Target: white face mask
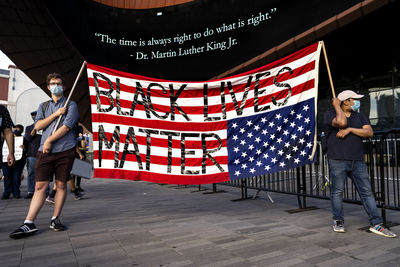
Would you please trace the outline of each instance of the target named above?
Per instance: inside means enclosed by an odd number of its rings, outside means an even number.
[[[354,110],[352,111],[358,112],[360,108],[360,101],[358,100],[354,100],[354,105],[350,107]]]
[[[58,85],[54,84],[56,85],[51,85],[50,88],[51,93],[57,96],[59,96],[63,94],[63,87],[62,85]]]

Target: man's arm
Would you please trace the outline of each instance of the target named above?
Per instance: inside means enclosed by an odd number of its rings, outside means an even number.
[[[332,122],[332,126],[336,128],[342,129],[347,127],[347,118],[344,113],[340,106],[341,102],[339,99],[335,98],[332,100],[332,104],[334,108],[336,113],[336,117],[333,118]]]
[[[43,153],[47,153],[51,151],[51,147],[52,143],[66,135],[70,130],[70,128],[65,125],[63,125],[59,128],[51,135],[46,139],[43,145]]]
[[[53,120],[57,118],[61,115],[65,114],[67,109],[65,107],[61,107],[63,108],[60,108],[55,112],[49,116],[43,119],[36,122],[35,125],[35,129],[38,131],[46,128],[51,124]]]
[[[11,128],[5,128],[4,131],[4,136],[9,149],[9,154],[7,158],[8,167],[13,165],[15,161],[14,154],[14,135]]]
[[[363,138],[368,138],[373,136],[373,131],[372,127],[368,124],[363,126],[361,127],[363,128],[348,128],[339,130],[339,131],[336,136],[339,138],[343,138],[349,134],[350,133],[352,133]]]

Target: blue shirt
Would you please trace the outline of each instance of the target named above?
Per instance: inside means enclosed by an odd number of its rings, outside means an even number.
[[[74,101],[70,101],[68,105],[66,114],[63,115],[60,123],[58,127],[59,128],[63,125],[67,126],[71,130],[68,133],[59,139],[52,143],[51,152],[54,153],[66,151],[75,147],[76,145],[76,138],[73,129],[77,123],[79,118],[79,114],[77,105]],[[66,102],[66,98],[63,96],[56,104],[52,99],[47,106],[43,115],[42,106],[44,102],[40,104],[36,114],[35,123],[49,116],[55,112],[60,108],[63,107],[65,102]],[[53,130],[59,118],[55,118],[47,128],[43,129],[43,132],[39,149],[39,151],[43,151],[43,145],[45,141],[53,132]]]
[[[332,126],[332,120],[336,117],[336,113],[334,109],[327,111],[324,115],[324,119],[325,129],[327,137],[327,146],[328,148],[327,153],[328,159],[339,160],[355,160],[362,161],[364,160],[363,145],[363,138],[352,133],[349,134],[343,138],[337,138],[336,135],[338,133],[339,129]],[[361,113],[355,112],[351,112],[350,118],[347,118],[347,127],[362,129],[364,125],[370,125],[368,119]]]

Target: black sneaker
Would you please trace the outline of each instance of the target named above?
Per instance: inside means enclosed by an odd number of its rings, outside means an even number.
[[[54,218],[56,219],[51,220],[50,224],[50,228],[54,230],[55,231],[62,231],[66,229],[66,228],[61,222],[60,218],[58,217]]]
[[[22,225],[17,229],[11,233],[10,233],[9,237],[15,239],[26,237],[33,234],[38,230],[34,224],[32,223],[25,223]]]
[[[75,189],[73,192],[74,196],[74,200],[79,200],[83,197],[85,193],[83,192],[79,192],[78,189]]]
[[[23,198],[28,199],[32,199],[33,195],[33,193],[29,193]]]
[[[79,186],[78,188],[77,186],[77,190],[80,192],[85,192],[85,190]]]

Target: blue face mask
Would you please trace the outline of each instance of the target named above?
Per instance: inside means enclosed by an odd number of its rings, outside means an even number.
[[[358,100],[354,100],[354,105],[350,107],[354,110],[352,111],[358,112],[360,108],[360,101]]]
[[[61,85],[51,85],[50,88],[51,93],[57,96],[59,96],[63,94],[63,86]]]

